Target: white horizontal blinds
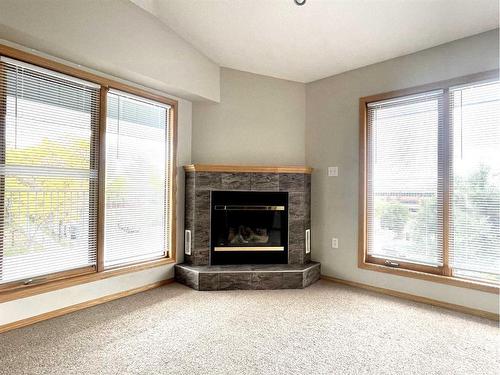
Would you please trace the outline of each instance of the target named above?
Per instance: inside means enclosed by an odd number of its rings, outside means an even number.
[[[7,283],[85,267],[96,267],[97,172],[99,91],[95,85],[60,74],[2,57],[0,61],[0,212],[0,283]]]
[[[499,283],[500,279],[500,82],[495,81],[454,88],[450,89],[450,110],[453,151],[450,171],[451,191],[451,230],[449,238],[450,256],[450,264],[453,270],[453,275]]]
[[[367,216],[368,224],[368,255],[387,259],[434,266],[442,266],[442,222],[441,218],[442,196],[442,181],[438,177],[438,144],[442,126],[441,114],[442,100],[442,91],[432,92],[368,104],[368,152],[367,156],[368,178]]]
[[[104,260],[105,266],[110,266],[163,257],[166,253],[168,246],[168,212],[169,206],[168,185],[169,141],[169,107],[164,105],[116,91],[110,91],[107,96],[106,155],[106,176],[105,193],[106,199]]]

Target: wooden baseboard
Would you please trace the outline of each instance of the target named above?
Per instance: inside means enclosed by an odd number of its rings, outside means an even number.
[[[361,283],[336,278],[324,275],[321,275],[321,279],[333,282],[355,287],[375,292],[400,298],[412,301],[431,305],[480,317],[496,321],[499,321],[499,314],[486,311],[440,301],[407,293],[397,291],[373,286]]]
[[[27,326],[39,322],[60,316],[80,310],[101,304],[114,300],[125,297],[175,282],[173,278],[169,279],[163,280],[132,289],[112,294],[66,307],[45,313],[10,323],[0,326],[0,333]]]

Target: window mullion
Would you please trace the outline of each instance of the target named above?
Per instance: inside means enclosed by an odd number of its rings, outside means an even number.
[[[449,264],[449,255],[450,213],[450,201],[452,186],[451,188],[452,182],[450,176],[452,143],[452,133],[450,130],[451,123],[450,104],[450,97],[449,88],[444,89],[441,116],[442,124],[441,122],[442,135],[440,138],[438,147],[442,150],[438,170],[441,174],[440,179],[442,182],[442,223],[443,229],[442,233],[443,237],[442,241],[443,259],[443,275],[448,276],[452,276],[452,271]]]
[[[99,152],[98,167],[98,206],[97,241],[97,271],[100,272],[104,270],[104,242],[105,220],[105,177],[106,155],[106,129],[107,107],[107,98],[108,88],[101,85],[99,103],[99,143],[98,148]]]

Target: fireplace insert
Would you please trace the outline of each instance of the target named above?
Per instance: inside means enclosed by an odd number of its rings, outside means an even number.
[[[232,264],[288,264],[288,192],[251,192],[229,191],[212,191],[211,204],[211,265]]]

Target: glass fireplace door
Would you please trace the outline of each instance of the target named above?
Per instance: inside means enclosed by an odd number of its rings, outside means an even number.
[[[212,201],[211,223],[212,227],[212,264],[271,263],[286,263],[287,253],[288,232],[287,193],[237,192],[212,192]]]

